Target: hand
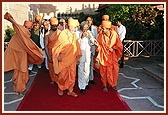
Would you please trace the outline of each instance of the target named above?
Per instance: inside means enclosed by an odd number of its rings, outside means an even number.
[[[122,59],[120,58],[118,58],[118,61]]]
[[[4,19],[8,20],[13,19],[13,18],[10,13],[6,12],[4,16]]]
[[[96,61],[95,64],[96,69],[100,69],[100,65],[99,61]]]
[[[61,62],[62,61],[62,57],[59,55],[57,58],[58,62]]]
[[[87,36],[87,32],[83,32],[81,37],[83,38]]]
[[[94,43],[96,46],[99,46],[99,44],[97,40],[95,38]]]
[[[109,52],[113,52],[115,50],[113,48],[109,48]]]
[[[79,65],[80,61],[79,60],[75,63],[78,65]]]
[[[51,64],[52,62],[52,58],[50,57],[48,57],[48,60]]]
[[[90,33],[88,31],[87,33],[89,40],[91,37]]]
[[[76,58],[76,63],[78,66],[80,62],[79,59],[81,58]]]

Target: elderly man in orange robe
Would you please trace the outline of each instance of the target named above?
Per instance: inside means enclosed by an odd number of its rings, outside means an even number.
[[[67,89],[68,90],[67,95],[71,95],[71,96],[75,97],[79,96],[73,91],[74,89],[74,87],[76,79],[76,64],[79,63],[79,60],[82,55],[79,44],[77,40],[76,33],[75,33],[76,31],[77,21],[71,18],[69,18],[68,21],[68,29],[61,31],[60,35],[58,38],[58,40],[54,46],[53,50],[52,51],[52,57],[55,74],[59,75],[58,76],[57,82],[58,86],[58,95],[63,95],[63,91]]]
[[[56,77],[57,78],[55,73],[54,72],[52,58],[52,49],[54,46],[54,45],[58,39],[59,33],[60,35],[61,30],[60,30],[56,27],[58,26],[58,22],[57,18],[51,18],[50,21],[51,28],[50,31],[46,33],[44,38],[45,42],[44,40],[46,55],[47,53],[48,64],[51,81],[50,84],[54,84],[54,82],[56,81]]]
[[[100,65],[100,70],[101,80],[103,84],[103,90],[107,92],[108,90],[108,85],[115,89],[115,88],[117,85],[118,75],[119,69],[118,60],[122,55],[122,51],[123,47],[122,43],[119,38],[118,34],[113,30],[111,28],[111,22],[109,21],[102,21],[101,28],[102,26],[102,31],[98,36],[97,42],[94,43],[98,46],[97,47],[98,54],[96,58]]]
[[[110,21],[109,18],[110,20],[109,15],[103,15],[102,17],[102,21]],[[111,29],[116,31],[117,33],[117,26],[111,25]],[[98,33],[101,32],[102,32],[101,24],[98,28]]]
[[[16,22],[11,15],[7,12],[4,16],[4,20],[5,19],[11,22],[13,25],[14,30],[16,33],[11,39],[9,44],[4,54],[4,72],[7,72],[13,70],[14,72],[12,76],[12,80],[14,85],[14,91],[18,93],[19,95],[23,95],[23,93],[26,89],[26,85],[29,79],[28,72],[28,63],[34,64],[38,64],[42,63],[44,59],[43,58],[42,52],[38,47],[30,38],[30,33],[28,29],[30,29],[32,25],[32,23],[28,21],[25,21],[24,26],[17,24]]]

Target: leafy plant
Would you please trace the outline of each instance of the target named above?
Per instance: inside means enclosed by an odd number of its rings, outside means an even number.
[[[11,27],[10,29],[9,25],[5,31],[4,40],[5,42],[9,42],[11,38],[15,33],[15,32]]]
[[[163,39],[164,37],[164,28],[163,11],[161,14],[158,9],[154,8],[149,4],[109,4],[106,8],[102,10],[97,14],[93,16],[94,18],[94,22],[96,22],[99,26],[101,23],[101,19],[100,17],[105,14],[108,15],[109,15],[111,23],[114,25],[116,24],[116,20],[117,18],[121,18],[122,20],[122,24],[126,26],[127,31],[126,35],[126,39],[137,40],[142,40],[159,39]]]

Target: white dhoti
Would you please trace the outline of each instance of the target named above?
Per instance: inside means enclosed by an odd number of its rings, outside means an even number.
[[[81,62],[78,66],[78,85],[79,89],[85,89],[88,84],[89,80],[90,66],[90,62]]]

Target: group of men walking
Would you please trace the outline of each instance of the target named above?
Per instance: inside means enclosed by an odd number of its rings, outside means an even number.
[[[124,39],[125,37],[126,31],[125,27],[121,24],[121,20],[117,21],[118,26],[112,25],[110,21],[108,15],[103,15],[101,25],[97,27],[98,26],[93,25],[93,19],[90,15],[85,20],[80,23],[77,19],[69,18],[66,23],[64,19],[61,19],[59,24],[58,19],[53,17],[45,20],[41,21],[41,17],[37,15],[34,22],[25,21],[24,26],[18,25],[9,12],[4,15],[4,18],[12,23],[16,34],[12,37],[8,47],[5,52],[4,65],[5,72],[12,70],[14,70],[14,73],[12,77],[12,80],[14,84],[14,91],[21,94],[25,91],[28,80],[28,66],[32,68],[31,64],[37,64],[40,69],[45,57],[45,66],[49,71],[50,76],[51,80],[50,84],[56,83],[58,87],[58,95],[62,96],[66,90],[68,90],[67,95],[75,97],[79,96],[74,91],[74,86],[77,79],[79,89],[82,94],[85,94],[86,90],[85,89],[89,88],[89,83],[95,84],[94,77],[94,67],[95,61],[99,64],[99,68],[100,72],[103,89],[103,91],[108,92],[108,88],[111,87],[115,89],[117,85],[119,67],[118,63],[122,56],[123,50],[123,46],[122,42],[120,38]],[[9,59],[12,63],[9,64]]]

